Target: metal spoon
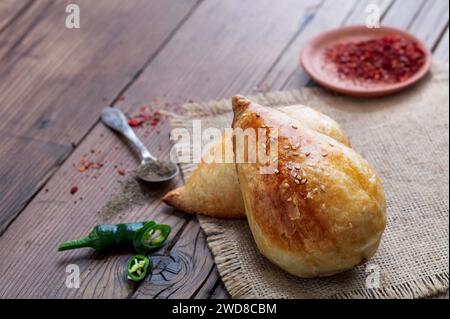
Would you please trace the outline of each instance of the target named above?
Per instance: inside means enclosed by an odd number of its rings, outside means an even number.
[[[102,122],[110,128],[121,134],[126,138],[139,154],[141,161],[141,163],[137,171],[139,179],[149,182],[160,182],[167,181],[175,177],[179,172],[178,166],[171,161],[160,161],[150,153],[143,143],[139,139],[129,125],[127,120],[121,111],[110,107],[103,109],[101,116]],[[160,174],[153,174],[156,176],[147,176],[140,173],[145,165],[152,165],[157,170],[159,170]]]

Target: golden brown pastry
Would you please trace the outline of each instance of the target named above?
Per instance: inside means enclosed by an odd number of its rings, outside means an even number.
[[[272,130],[278,129],[278,154],[277,171],[273,174],[260,174],[258,163],[237,163],[236,167],[250,229],[260,252],[274,263],[291,274],[301,277],[325,276],[344,271],[369,259],[376,251],[386,224],[386,203],[380,179],[372,167],[352,149],[330,137],[308,128],[300,122],[276,110],[258,105],[243,97],[237,96],[233,98],[234,119],[232,127],[242,129],[268,127]],[[235,147],[239,146],[235,140]]]
[[[231,219],[245,217],[245,210],[236,172],[234,163],[225,163],[224,149],[232,149],[232,144],[231,136],[223,137],[209,149],[207,149],[205,161],[202,161],[184,186],[171,191],[164,196],[162,200],[169,205],[178,209],[191,213],[199,213],[214,217]],[[350,145],[348,138],[337,123],[327,116],[321,113],[303,105],[294,105],[290,106],[282,107],[279,110],[297,120],[305,126],[309,128],[330,136],[346,145]],[[217,160],[209,160],[212,158]]]

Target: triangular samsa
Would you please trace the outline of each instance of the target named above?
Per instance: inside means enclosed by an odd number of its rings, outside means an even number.
[[[344,271],[368,260],[376,251],[386,224],[386,206],[384,194],[380,179],[369,163],[351,148],[330,137],[309,128],[301,122],[277,110],[258,105],[241,96],[235,96],[233,100],[234,119],[232,127],[235,131],[234,146],[235,154],[245,153],[243,161],[235,163],[240,187],[243,196],[247,219],[254,238],[260,252],[275,264],[292,274],[301,277],[325,276]],[[270,163],[276,167],[272,174],[262,174],[260,169],[266,166],[261,163],[249,162],[246,156],[255,152],[250,146],[238,142],[237,130],[256,130],[267,127],[271,136],[273,130],[277,132],[277,153]],[[267,134],[261,136],[257,135],[257,142],[268,143]],[[246,148],[243,153],[242,144]]]

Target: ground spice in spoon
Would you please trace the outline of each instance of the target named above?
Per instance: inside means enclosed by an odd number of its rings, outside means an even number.
[[[158,161],[154,162],[150,162],[140,166],[137,171],[137,176],[141,177],[142,179],[147,180],[158,179],[173,174],[174,170],[174,164],[170,162],[161,161]]]

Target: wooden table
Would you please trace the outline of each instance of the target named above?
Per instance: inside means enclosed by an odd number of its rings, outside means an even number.
[[[138,285],[131,285],[122,273],[127,253],[110,256],[83,250],[60,254],[55,249],[59,242],[87,233],[100,220],[96,212],[117,190],[118,181],[127,178],[138,162],[122,141],[99,122],[99,114],[106,105],[130,112],[145,104],[155,108],[179,113],[182,102],[227,98],[237,93],[252,94],[262,90],[298,89],[310,81],[298,65],[299,50],[314,35],[327,29],[344,25],[365,23],[367,3],[378,4],[383,24],[407,29],[425,41],[437,59],[448,60],[449,32],[448,0],[306,0],[258,1],[168,0],[70,0],[0,0],[0,204],[0,298],[228,298],[196,218],[165,206],[159,199],[164,193],[183,182],[181,178],[152,190],[152,201],[110,221],[115,222],[154,219],[174,226],[169,242],[164,252],[175,271],[165,271]],[[137,129],[137,133],[158,157],[168,158],[170,128],[167,119],[155,127]],[[81,29],[67,29],[65,8],[68,3],[77,3],[81,11]],[[67,264],[79,265],[81,281],[79,289],[70,289],[65,286]],[[83,155],[105,163],[101,169],[80,173],[76,166]],[[125,177],[118,174],[118,166],[128,169]],[[71,185],[78,185],[79,192],[70,194]]]

